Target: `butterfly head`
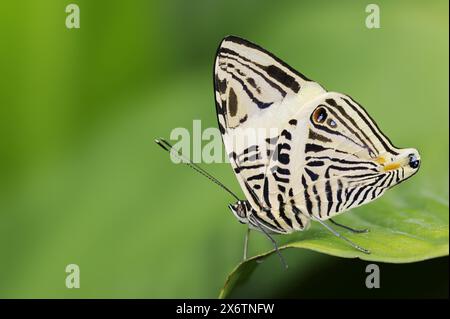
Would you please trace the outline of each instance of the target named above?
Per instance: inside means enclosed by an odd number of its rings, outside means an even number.
[[[237,203],[227,205],[229,208],[239,221],[239,222],[244,223],[242,224],[248,223],[248,215],[249,205],[248,201],[244,201],[240,200],[236,202]]]

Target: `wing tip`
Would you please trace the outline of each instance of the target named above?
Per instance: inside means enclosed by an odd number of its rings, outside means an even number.
[[[239,36],[233,35],[231,34],[226,36],[222,39],[221,43],[228,41],[235,42],[240,42],[242,41],[249,42],[249,41]]]
[[[266,54],[298,76],[303,80],[307,82],[313,82],[313,81],[300,72],[295,69],[279,58],[271,52],[267,50],[259,45],[239,36],[233,35],[227,35],[221,41],[217,50],[216,57],[227,42],[228,42],[244,46],[248,48],[257,50]]]
[[[219,50],[225,43],[229,42],[237,44],[240,44],[251,48],[255,48],[262,49],[261,47],[250,41],[246,39],[239,36],[233,35],[226,35],[222,40],[219,45]]]

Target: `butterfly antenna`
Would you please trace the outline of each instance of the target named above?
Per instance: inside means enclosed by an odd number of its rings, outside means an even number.
[[[175,149],[172,145],[163,138],[158,138],[160,139],[155,139],[155,143],[156,143],[162,148],[177,158],[183,163],[195,170],[197,172],[206,177],[213,182],[219,186],[231,195],[237,200],[240,201],[239,197],[223,184],[220,181],[205,170],[187,158],[182,155],[179,150]]]

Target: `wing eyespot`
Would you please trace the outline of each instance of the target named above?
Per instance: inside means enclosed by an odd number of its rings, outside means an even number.
[[[337,127],[337,125],[335,121],[333,119],[329,118],[327,122],[327,123],[330,127],[335,128]]]
[[[325,108],[321,106],[320,106],[316,108],[312,115],[312,119],[316,124],[320,124],[324,123],[328,116],[328,114]]]
[[[337,124],[335,120],[329,116],[327,110],[322,106],[320,106],[316,108],[311,117],[314,124],[325,124],[329,127],[332,128],[336,128]]]

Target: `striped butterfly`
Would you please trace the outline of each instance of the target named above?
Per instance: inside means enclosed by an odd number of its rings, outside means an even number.
[[[242,200],[213,177],[192,162],[188,164],[224,188],[238,200],[229,207],[238,220],[253,229],[263,232],[273,243],[278,253],[277,245],[270,234],[286,234],[307,229],[311,220],[316,221],[357,249],[365,253],[369,252],[338,233],[325,220],[354,232],[363,232],[335,222],[331,218],[348,210],[370,202],[383,195],[386,190],[409,178],[417,172],[420,164],[420,157],[416,149],[397,149],[380,130],[377,125],[360,104],[347,95],[326,91],[322,86],[306,77],[260,46],[238,37],[228,35],[221,43],[217,51],[214,66],[214,85],[216,109],[219,128],[227,154],[246,199]],[[171,150],[171,145],[164,141],[156,141],[167,150]],[[246,256],[249,231],[247,231],[244,250],[244,260]]]

